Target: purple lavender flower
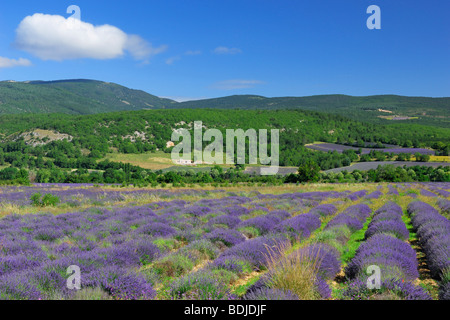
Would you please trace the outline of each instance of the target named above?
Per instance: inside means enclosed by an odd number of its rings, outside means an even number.
[[[37,286],[31,282],[28,273],[15,273],[9,276],[0,278],[0,299],[13,300],[40,300],[45,299],[45,296],[42,292],[38,290]]]
[[[294,236],[298,236],[302,238],[308,238],[314,230],[320,227],[321,223],[317,215],[306,213],[308,214],[302,214],[289,219],[283,221],[274,228],[274,231],[282,233],[285,232]]]
[[[434,193],[430,191],[425,189],[421,189],[420,194],[421,192],[421,195],[429,197],[436,197],[438,196]]]
[[[173,298],[187,300],[228,300],[233,299],[226,280],[220,277],[219,273],[209,270],[203,270],[177,279],[170,284],[170,294]]]
[[[331,295],[332,291],[327,282],[320,277],[316,277],[315,282],[315,288],[316,290],[319,294],[322,299],[327,299],[331,298]]]
[[[407,240],[409,237],[409,232],[406,227],[405,223],[400,219],[398,220],[385,220],[374,223],[371,223],[366,231],[365,236],[366,239],[369,238],[375,234],[384,233],[391,234],[399,239],[403,240]]]
[[[153,223],[152,223],[142,226],[135,231],[141,234],[147,234],[156,237],[169,237],[175,234],[176,230],[170,226],[167,225],[162,223],[157,222]]]
[[[257,238],[251,239],[238,244],[228,249],[222,253],[219,259],[223,259],[227,258],[234,259],[237,257],[242,260],[249,262],[254,268],[259,269],[264,268],[268,261],[271,255],[276,256],[278,251],[273,248],[288,241],[287,239],[278,237],[259,237]]]
[[[399,195],[399,194],[396,188],[393,186],[389,184],[388,186],[388,190],[387,194],[390,195]]]
[[[365,199],[377,199],[384,194],[379,190],[377,190],[365,196]]]
[[[321,204],[311,209],[308,213],[318,215],[319,217],[328,216],[334,215],[337,211],[337,208],[332,204]]]
[[[391,294],[403,300],[432,300],[429,294],[419,286],[416,286],[409,282],[395,279],[389,279],[382,281],[380,289],[369,289],[366,283],[361,280],[357,280],[349,284],[348,288],[343,294],[347,299],[358,300],[365,300],[374,299],[374,296],[384,297],[384,299],[389,299]]]
[[[365,204],[358,204],[349,207],[341,213],[339,214],[330,221],[325,228],[325,230],[344,225],[348,227],[353,232],[362,229],[363,223],[370,215],[371,209]]]
[[[12,256],[0,257],[0,276],[13,272],[35,268],[39,266],[41,262],[31,259],[26,256],[22,255],[16,255]]]
[[[375,234],[380,233],[386,233],[391,234],[400,239],[405,240],[409,238],[409,232],[406,227],[405,223],[402,220],[402,211],[401,207],[397,204],[392,202],[388,202],[380,208],[374,213],[373,218],[365,234],[365,238],[367,239]]]
[[[250,266],[250,263],[245,261],[244,259],[236,255],[227,255],[225,256],[221,255],[221,256],[214,260],[214,262],[209,265],[210,268],[215,269],[222,269],[227,270],[239,275],[243,273],[244,273],[246,265]]]
[[[269,217],[271,216],[276,217],[281,220],[285,220],[286,219],[291,218],[291,214],[285,210],[272,210],[274,211],[270,211],[267,215]]]
[[[225,229],[217,228],[219,229],[215,229],[210,233],[206,234],[204,237],[214,243],[218,241],[220,241],[226,245],[228,247],[230,247],[245,241],[245,237],[239,231],[230,229]]]
[[[231,229],[232,228],[236,227],[241,221],[238,217],[230,215],[219,215],[221,216],[217,216],[208,221],[207,225],[209,226],[220,225],[224,225]]]
[[[303,248],[302,248],[292,254],[299,255],[303,259],[315,262],[317,268],[318,276],[323,279],[333,279],[340,270],[340,255],[338,251],[334,248],[326,244],[316,243]]]
[[[254,292],[268,287],[268,284],[270,280],[269,276],[267,274],[264,274],[254,283],[247,288],[246,295],[248,295],[254,293]]]
[[[367,194],[367,190],[361,190],[357,191],[353,193],[352,193],[347,196],[350,200],[355,201],[363,197]]]
[[[450,300],[450,282],[445,282],[447,283],[442,283],[439,290],[439,300]]]
[[[201,206],[193,205],[184,208],[184,213],[192,215],[195,217],[203,216],[206,215],[212,211],[210,208]]]
[[[381,268],[381,273],[382,279],[392,278],[412,280],[418,278],[418,264],[416,256],[416,252],[412,249],[410,245],[392,236],[384,234],[375,234],[360,245],[356,252],[355,256],[345,269],[345,273],[351,280],[359,277],[366,278],[366,270],[368,266],[375,265]]]
[[[431,188],[430,186],[430,188],[434,193],[439,195],[443,197],[450,197],[450,192],[448,192],[448,191],[437,188]]]
[[[298,296],[289,290],[273,289],[274,288],[263,287],[263,288],[255,290],[247,294],[243,297],[243,300],[299,300]]]
[[[127,273],[126,271],[118,267],[105,267],[105,268],[97,270],[85,276],[82,286],[95,287],[100,287],[114,299],[123,300],[151,300],[156,296],[156,292],[149,283],[146,282],[144,278],[136,274]]]
[[[415,201],[408,204],[408,213],[411,217],[412,224],[416,231],[418,237],[426,254],[428,264],[432,276],[439,279],[446,270],[450,269],[450,221],[441,215],[439,213],[435,208],[423,202]]]
[[[238,225],[235,227],[238,229],[247,227],[251,227],[255,228],[259,231],[261,236],[262,235],[266,234],[269,232],[274,229],[274,228],[281,220],[275,216],[271,216],[267,215],[268,216],[260,216],[246,220],[242,222]]]
[[[251,211],[250,210],[244,207],[237,205],[233,205],[231,206],[222,208],[219,210],[229,215],[235,216],[239,216],[247,214]]]
[[[441,213],[450,213],[450,200],[444,199],[439,199],[437,202],[437,204],[441,211]]]

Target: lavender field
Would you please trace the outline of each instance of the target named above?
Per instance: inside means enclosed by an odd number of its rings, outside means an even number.
[[[314,150],[326,152],[332,151],[330,152],[336,151],[340,153],[346,150],[350,150],[357,151],[361,149],[361,154],[368,154],[372,151],[378,151],[386,153],[392,153],[396,154],[405,153],[412,154],[419,153],[425,155],[433,155],[435,154],[434,150],[422,148],[405,148],[397,146],[389,145],[385,148],[362,148],[332,143],[320,143],[316,144],[312,144],[305,146],[308,148]]]
[[[29,186],[0,188],[0,299],[15,300],[135,300],[242,300],[446,300],[450,299],[450,183],[396,183],[390,184],[315,184],[300,186],[256,187],[140,189],[89,185],[59,185],[45,184]],[[380,288],[369,288],[367,270],[375,266],[380,270]],[[68,286],[72,272],[67,271],[71,265],[80,269],[81,289]],[[39,203],[32,200],[35,193],[52,195],[59,200],[51,204]]]

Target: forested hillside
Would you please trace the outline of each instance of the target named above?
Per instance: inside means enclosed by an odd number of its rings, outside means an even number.
[[[421,124],[445,127],[450,127],[450,98],[409,97],[392,95],[385,95],[358,97],[343,95],[323,95],[303,97],[279,97],[269,98],[252,95],[238,95],[219,98],[191,101],[179,103],[173,100],[160,98],[143,91],[130,89],[113,83],[91,80],[81,80],[39,81],[32,81],[22,82],[6,81],[0,82],[0,114],[46,113],[89,114],[132,110],[173,108],[200,109],[253,109],[262,110],[285,109],[297,109],[323,112],[341,115],[360,121],[382,124],[400,123],[411,124]]]
[[[450,127],[450,98],[409,97],[392,95],[364,96],[360,97],[343,95],[323,95],[304,97],[282,97],[268,98],[260,96],[246,95],[228,96],[227,97],[194,101],[189,101],[171,106],[178,108],[203,108],[240,109],[298,109],[325,112],[342,115],[360,121],[367,121],[375,123],[380,123],[400,122],[410,124],[425,124],[446,127]]]
[[[101,158],[112,150],[122,153],[140,153],[159,150],[171,151],[165,147],[174,129],[185,128],[192,130],[194,121],[202,121],[205,128],[217,128],[225,134],[225,129],[280,129],[280,166],[296,166],[308,159],[314,160],[324,170],[346,165],[352,160],[348,155],[335,152],[324,153],[309,150],[303,146],[314,141],[337,142],[356,141],[377,142],[391,144],[408,144],[417,147],[434,147],[436,143],[447,144],[450,140],[450,130],[425,126],[383,126],[353,121],[337,115],[296,110],[209,110],[187,109],[185,110],[164,110],[132,111],[80,116],[58,114],[42,115],[5,115],[0,117],[0,132],[2,136],[0,159],[19,167],[26,166],[36,157],[50,158],[59,167],[78,167],[77,161],[83,157],[89,162]],[[34,140],[33,145],[23,137],[28,136],[36,129],[54,132],[55,136],[64,134],[72,138],[64,140],[53,139]]]
[[[134,90],[112,83],[90,80],[83,80],[66,80],[45,82],[41,81],[22,82],[4,81],[0,82],[0,114],[46,113],[86,114],[90,114],[128,110],[137,110],[167,107],[177,102],[167,99],[163,99],[138,90]]]

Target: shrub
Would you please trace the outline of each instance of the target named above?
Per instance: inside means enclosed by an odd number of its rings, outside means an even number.
[[[41,200],[41,195],[40,193],[36,193],[31,196],[30,200],[31,200],[33,206],[38,206],[42,207],[53,206],[57,205],[60,201],[59,197],[51,194],[45,194]]]
[[[284,256],[280,259],[277,258],[290,247],[281,245],[273,250],[268,260],[268,278],[265,282],[266,286],[270,288],[277,289],[285,291],[289,291],[296,295],[301,300],[315,300],[320,298],[320,295],[316,288],[315,281],[317,279],[318,269],[318,258],[312,258],[312,256],[307,256],[298,251],[296,251],[288,257]]]

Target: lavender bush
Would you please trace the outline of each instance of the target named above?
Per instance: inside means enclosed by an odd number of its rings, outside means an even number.
[[[412,249],[410,245],[390,235],[382,234],[375,234],[366,241],[362,243],[356,252],[355,256],[345,269],[346,276],[350,279],[360,278],[365,279],[367,277],[365,272],[369,266],[374,265],[380,267],[382,279],[388,279],[392,278],[404,280],[413,280],[418,278],[418,264],[416,256],[416,252]]]
[[[427,260],[432,276],[438,279],[441,278],[445,271],[450,269],[450,221],[441,215],[439,213],[434,207],[426,203],[418,201],[413,201],[408,206],[408,212],[411,217],[411,220],[421,244],[426,254]]]
[[[355,300],[371,300],[375,299],[386,300],[430,300],[432,299],[429,294],[420,287],[408,282],[393,279],[390,279],[382,281],[380,289],[369,289],[364,281],[357,280],[349,284],[348,288],[343,294],[346,299]]]

